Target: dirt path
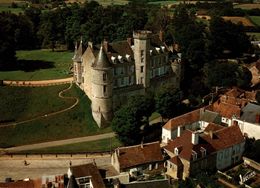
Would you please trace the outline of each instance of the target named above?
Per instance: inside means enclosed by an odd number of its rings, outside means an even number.
[[[5,127],[14,126],[29,122],[40,119],[44,118],[48,118],[48,117],[56,115],[67,111],[72,109],[73,108],[79,103],[79,99],[76,97],[66,97],[62,95],[65,92],[71,89],[72,85],[73,85],[71,81],[70,83],[70,86],[67,88],[59,92],[59,97],[65,99],[71,100],[75,100],[75,103],[71,105],[71,106],[61,110],[54,112],[46,114],[29,119],[17,122],[10,123],[8,124],[4,124],[0,125],[0,128]]]
[[[24,87],[40,87],[45,86],[58,85],[62,84],[71,83],[73,81],[73,77],[69,77],[69,78],[60,79],[48,80],[32,81],[22,81],[14,80],[8,81],[4,80],[3,83],[5,85],[11,86]]]
[[[115,133],[112,132],[112,133],[99,134],[99,135],[88,136],[75,138],[62,140],[54,141],[47,142],[34,144],[20,146],[3,149],[1,150],[4,152],[10,152],[8,153],[14,152],[30,150],[45,148],[49,147],[60,146],[70,144],[85,142],[89,141],[93,141],[102,139],[115,137]]]

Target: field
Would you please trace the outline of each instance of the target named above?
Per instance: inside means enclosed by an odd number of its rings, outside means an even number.
[[[104,152],[112,150],[122,145],[118,139],[116,138],[110,138],[106,139],[103,139],[95,141],[91,141],[73,144],[63,145],[65,146],[50,147],[41,149],[33,150],[18,152],[19,153],[41,154],[50,154],[69,153],[73,153],[92,152]]]
[[[250,4],[240,4],[234,5],[234,8],[248,9],[259,8],[260,8],[260,4],[258,3],[252,3]]]
[[[18,60],[19,67],[15,70],[7,71],[0,71],[0,80],[43,80],[64,78],[69,77],[69,70],[72,65],[73,52],[53,52],[50,50],[34,50],[32,51],[18,51],[16,52]]]
[[[227,21],[231,21],[232,23],[237,24],[241,22],[244,26],[251,26],[253,27],[254,25],[250,20],[245,17],[231,17],[223,16],[223,19]]]
[[[250,18],[255,25],[260,26],[260,16],[250,16]]]
[[[3,11],[7,12],[7,11],[9,12],[10,10],[11,13],[18,14],[23,12],[23,10],[24,9],[20,8],[26,4],[26,1],[22,1],[6,0],[0,0],[0,12],[4,12]],[[17,8],[11,8],[11,5],[14,1],[18,6]]]
[[[78,137],[98,134],[110,132],[112,128],[98,128],[98,127],[93,119],[91,112],[90,101],[83,92],[74,85],[70,91],[63,95],[70,96],[74,96],[79,98],[79,103],[76,107],[71,110],[57,115],[44,118],[30,122],[14,126],[8,127],[4,127],[0,128],[0,147],[8,147],[27,144],[43,142],[47,141]]]
[[[58,97],[58,93],[62,90],[68,87],[70,85],[66,84],[68,85],[53,86],[41,88],[41,87],[34,88],[30,87],[0,87],[0,107],[1,105],[0,112],[1,116],[0,117],[0,122],[20,121],[23,120],[30,119],[34,117],[57,111],[63,109],[72,105],[76,101],[72,100],[66,100]]]

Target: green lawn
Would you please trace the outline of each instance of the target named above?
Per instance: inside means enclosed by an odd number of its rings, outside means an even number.
[[[10,12],[16,14],[23,13],[23,9],[21,8],[11,8],[10,6],[4,5],[0,5],[0,12]]]
[[[71,110],[63,113],[30,122],[10,127],[6,127],[0,128],[0,147],[7,147],[21,145],[26,144],[43,142],[47,141],[78,137],[83,136],[99,134],[104,133],[111,132],[111,127],[103,128],[98,128],[98,127],[93,119],[91,112],[90,101],[84,93],[74,85],[72,89],[65,95],[70,96],[77,96],[80,100],[79,104]]]
[[[260,16],[249,16],[249,17],[254,24],[258,26],[260,26]]]
[[[43,154],[50,154],[69,153],[73,153],[92,152],[104,152],[112,150],[120,146],[122,146],[121,142],[116,138],[115,137],[113,138],[103,139],[95,141],[91,141],[73,144],[63,145],[64,146],[50,147],[41,149],[25,151],[20,152],[18,153]]]
[[[1,105],[0,112],[1,116],[0,117],[0,122],[17,121],[25,120],[31,118],[60,110],[70,106],[74,104],[75,100],[68,100],[58,97],[58,93],[65,88],[69,87],[69,83],[65,85],[45,87],[44,88],[40,87],[33,88],[31,87],[12,87],[4,86],[0,87],[0,107]]]
[[[16,51],[18,61],[20,64],[24,63],[24,66],[20,66],[25,70],[2,71],[0,71],[0,80],[37,80],[56,79],[69,77],[69,70],[72,65],[73,52],[53,52],[50,50],[35,50],[31,51]],[[26,69],[31,68],[28,70]]]
[[[100,5],[105,6],[112,5],[112,3],[115,5],[124,5],[128,3],[128,0],[96,0]]]

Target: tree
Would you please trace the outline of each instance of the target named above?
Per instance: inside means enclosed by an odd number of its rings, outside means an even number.
[[[234,24],[230,21],[225,21],[223,18],[219,17],[214,17],[210,20],[210,24],[209,28],[210,32],[209,41],[209,48],[210,54],[214,54],[214,58],[218,58],[222,56],[224,51],[229,51],[232,56],[236,57],[249,50],[250,46],[249,36],[247,36],[244,30],[244,28],[242,24]]]
[[[179,91],[175,89],[170,85],[165,85],[156,93],[155,98],[155,107],[157,112],[160,113],[163,118],[171,118],[181,113],[178,108],[179,107],[181,106],[180,100],[181,102],[182,93]]]
[[[142,138],[142,134],[141,127],[144,125],[148,124],[148,119],[154,111],[154,103],[153,96],[136,95],[131,97],[126,105],[125,105],[116,112],[111,124],[112,128],[117,134],[120,141],[127,145],[131,145],[135,144],[140,143],[140,142]]]
[[[205,81],[207,86],[211,88],[211,87],[220,86],[229,87],[233,86],[246,87],[250,86],[250,84],[252,76],[249,70],[244,67],[236,63],[226,62],[220,63],[222,62],[214,62],[216,63],[212,63],[206,67],[205,65],[205,75],[206,73]]]
[[[12,15],[9,13],[2,12],[4,13],[0,13],[0,56],[0,69],[3,70],[9,69],[10,67],[14,66],[14,63],[16,59],[15,54],[15,42],[12,25],[11,26]]]

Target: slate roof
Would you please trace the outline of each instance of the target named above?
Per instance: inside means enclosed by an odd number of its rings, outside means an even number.
[[[260,122],[256,122],[256,116],[259,115],[260,115],[260,105],[257,105],[252,103],[248,103],[242,110],[242,115],[240,119],[242,120],[246,120],[244,121],[252,123],[257,123],[259,124]]]
[[[105,52],[103,49],[103,46],[101,46],[97,56],[96,57],[96,58],[93,64],[93,68],[100,69],[108,68],[112,66],[111,65]]]
[[[97,166],[91,163],[87,164],[75,166],[72,166],[70,167],[71,171],[75,178],[84,177],[91,177],[91,181],[94,187],[95,188],[105,188],[105,186],[103,180],[97,167]]]
[[[128,147],[123,147],[116,149],[118,150],[115,151],[119,153],[118,158],[121,170],[122,169],[124,169],[137,166],[154,162],[162,161],[164,159],[163,158],[159,142],[155,142],[151,143],[143,144],[143,148],[141,145],[137,145]]]

